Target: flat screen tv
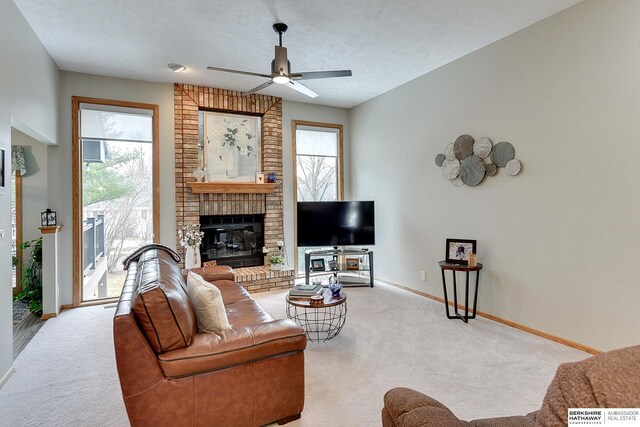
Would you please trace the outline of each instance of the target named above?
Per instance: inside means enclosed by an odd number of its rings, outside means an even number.
[[[334,202],[297,202],[297,246],[302,247],[343,246],[356,246],[375,245],[374,201],[336,201]]]

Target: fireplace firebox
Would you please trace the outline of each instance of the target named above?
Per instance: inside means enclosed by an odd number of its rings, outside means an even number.
[[[264,215],[224,215],[200,216],[201,229],[204,233],[201,249],[202,262],[214,260],[220,265],[226,265],[234,268],[264,265],[264,257],[262,250],[264,243]]]

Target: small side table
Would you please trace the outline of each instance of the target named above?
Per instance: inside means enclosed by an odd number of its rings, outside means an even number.
[[[468,320],[476,318],[476,312],[478,291],[480,270],[484,267],[480,262],[475,266],[462,265],[449,263],[440,260],[439,265],[441,269],[444,294],[446,312],[448,319],[459,319],[468,324]],[[465,299],[465,312],[463,317],[458,311],[456,275],[458,271],[466,272]],[[445,274],[445,270],[451,270],[453,277],[454,309],[454,316],[450,315],[448,300]],[[473,309],[473,314],[469,316],[469,273],[473,271],[476,272],[476,282]]]
[[[330,340],[339,334],[343,327],[346,320],[347,310],[347,296],[345,292],[341,291],[340,296],[334,297],[328,289],[323,291],[324,300],[322,304],[312,305],[308,299],[297,300],[286,295],[286,309],[287,317],[293,320],[304,328],[308,340],[312,342],[322,342]]]

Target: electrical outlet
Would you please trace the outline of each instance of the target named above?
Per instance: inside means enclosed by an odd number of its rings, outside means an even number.
[[[420,274],[420,276],[421,280],[425,281],[426,279],[426,273],[425,271],[421,271]]]

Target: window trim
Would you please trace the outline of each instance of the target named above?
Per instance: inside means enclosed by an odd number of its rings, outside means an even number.
[[[293,245],[294,261],[294,269],[297,277],[303,277],[298,272],[298,258],[297,235],[297,193],[298,189],[297,180],[297,159],[296,134],[299,126],[303,127],[312,128],[337,129],[338,141],[338,151],[337,162],[338,176],[337,201],[344,200],[344,161],[343,138],[343,125],[339,124],[299,120],[292,120],[292,146],[293,168],[293,203],[294,241]]]
[[[82,284],[83,280],[82,269],[82,229],[83,225],[82,214],[82,195],[81,191],[82,177],[81,173],[82,163],[80,156],[81,133],[80,124],[80,104],[90,104],[140,109],[152,111],[152,174],[152,185],[154,233],[154,243],[160,243],[160,200],[159,151],[159,105],[153,104],[84,97],[72,96],[72,141],[73,219],[73,307],[110,303],[118,300],[118,298],[109,298],[87,301],[82,300]]]

